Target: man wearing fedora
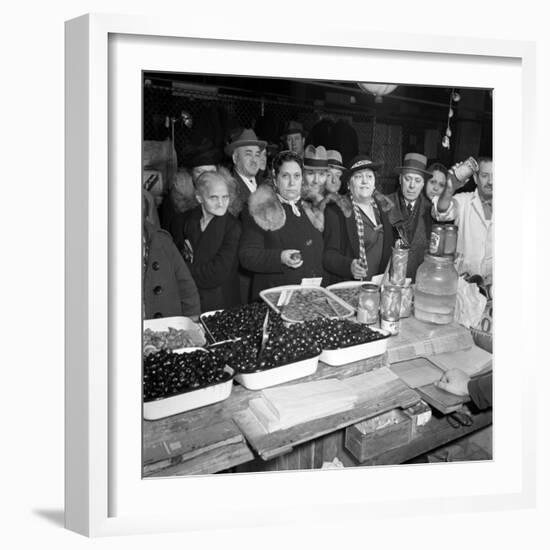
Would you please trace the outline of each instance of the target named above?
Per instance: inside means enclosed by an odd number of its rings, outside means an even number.
[[[301,123],[291,120],[286,125],[281,138],[285,146],[285,148],[297,154],[302,158],[304,157],[304,150],[306,134]]]
[[[235,132],[231,141],[224,149],[225,153],[233,159],[233,174],[236,184],[236,195],[235,204],[239,204],[239,210],[231,209],[233,214],[241,219],[241,209],[247,209],[249,196],[256,191],[258,186],[261,182],[256,180],[261,164],[261,152],[266,148],[267,142],[258,139],[253,129],[245,129]],[[249,302],[251,297],[252,273],[239,265],[239,282],[241,303],[245,304]]]
[[[403,165],[398,167],[399,173],[399,189],[387,196],[394,205],[388,213],[389,220],[394,229],[394,237],[402,239],[410,247],[409,251],[407,269],[407,276],[415,280],[416,272],[419,266],[423,262],[424,256],[429,244],[433,220],[432,215],[432,205],[422,192],[425,182],[431,177],[431,173],[427,171],[427,159],[424,155],[417,153],[409,153],[405,155]]]
[[[315,206],[325,197],[325,187],[329,169],[327,153],[326,149],[322,146],[316,147],[312,145],[308,145],[304,152],[303,170],[302,191],[302,198]]]
[[[266,141],[259,140],[253,129],[244,129],[239,133],[235,133],[232,140],[224,149],[225,153],[232,158],[233,164],[233,175],[237,183],[237,188],[236,192],[240,203],[244,208],[250,195],[256,190],[259,183],[256,179],[259,169],[260,171],[261,152],[267,145]]]

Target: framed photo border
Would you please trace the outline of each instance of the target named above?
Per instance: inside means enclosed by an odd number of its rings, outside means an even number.
[[[65,350],[66,356],[65,423],[66,439],[65,462],[65,523],[67,528],[88,536],[98,536],[163,531],[182,531],[201,527],[157,518],[131,517],[113,517],[109,515],[110,465],[109,447],[113,436],[109,429],[109,216],[109,81],[108,48],[109,36],[114,34],[196,38],[217,40],[356,48],[364,49],[481,56],[518,59],[522,66],[523,127],[524,137],[521,152],[524,166],[533,166],[535,153],[528,136],[535,127],[535,72],[536,52],[534,43],[475,38],[438,37],[384,33],[347,32],[344,39],[337,33],[287,32],[283,39],[278,31],[233,29],[224,26],[224,31],[194,22],[187,24],[165,18],[98,14],[89,14],[66,22],[66,86],[66,171],[65,180],[66,202],[66,307]],[[522,490],[509,498],[505,506],[515,508],[533,506],[535,501],[535,429],[525,429],[522,453]],[[524,379],[523,420],[529,415],[535,416],[534,379],[532,375]],[[389,508],[381,505],[380,514],[389,514]]]

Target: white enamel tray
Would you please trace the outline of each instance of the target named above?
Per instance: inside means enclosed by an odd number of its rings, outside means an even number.
[[[386,337],[374,341],[343,348],[332,350],[323,350],[320,357],[320,361],[330,366],[339,366],[376,356],[385,353],[387,348],[387,344],[390,333],[382,329],[375,327],[368,327],[382,334]]]
[[[258,372],[248,373],[236,373],[235,380],[248,389],[253,390],[257,390],[280,384],[289,381],[308,376],[314,373],[317,369],[319,359],[319,355],[311,358]]]
[[[182,413],[205,406],[222,401],[228,398],[231,393],[233,381],[233,368],[225,367],[226,372],[231,375],[229,379],[223,382],[195,390],[189,391],[176,395],[162,399],[146,402],[143,405],[143,417],[147,420],[155,420]],[[198,350],[203,348],[185,348],[178,350],[174,350],[175,353],[187,353]]]

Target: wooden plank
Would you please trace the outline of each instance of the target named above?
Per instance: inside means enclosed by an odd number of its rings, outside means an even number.
[[[237,413],[233,417],[248,441],[253,448],[263,459],[267,460],[288,452],[295,446],[329,433],[395,408],[400,407],[405,408],[411,406],[419,401],[420,397],[417,392],[407,387],[400,379],[396,378],[381,386],[375,398],[360,404],[348,411],[318,419],[286,429],[268,434],[259,423],[253,414],[248,410]]]
[[[406,361],[395,363],[390,366],[390,370],[396,374],[401,379],[411,388],[418,388],[432,383],[441,379],[443,371],[430,360],[422,357]]]
[[[411,317],[402,320],[399,334],[390,338],[388,342],[388,359],[390,363],[409,360],[417,357],[434,355],[439,353],[450,352],[467,349],[474,345],[473,338],[470,331],[455,322],[445,325],[439,325],[421,322]]]
[[[223,446],[243,441],[242,435],[231,418],[208,426],[199,426],[192,424],[187,425],[182,429],[176,432],[172,431],[167,432],[162,439],[153,440],[144,450],[143,459],[144,467],[149,467],[156,463],[168,461],[172,463],[190,459],[207,451]]]
[[[469,349],[440,354],[430,357],[431,361],[442,370],[445,371],[452,369],[457,369],[461,370],[470,376],[475,376],[488,371],[492,369],[492,354],[475,345]]]
[[[253,454],[244,442],[239,442],[215,448],[186,461],[155,472],[147,477],[165,477],[216,473],[236,466],[249,461],[255,458]]]
[[[459,396],[452,394],[437,387],[433,383],[417,388],[417,389],[423,400],[443,414],[448,414],[460,408],[465,403],[472,399],[468,396]]]

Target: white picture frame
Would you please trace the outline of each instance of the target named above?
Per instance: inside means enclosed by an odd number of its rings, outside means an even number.
[[[429,36],[335,30],[323,34],[307,29],[230,29],[218,24],[189,23],[162,18],[103,15],[86,15],[66,23],[66,528],[91,536],[296,523],[347,520],[360,521],[362,517],[398,517],[410,513],[412,505],[421,503],[423,513],[511,509],[535,505],[534,430],[525,420],[535,409],[533,374],[535,362],[534,333],[515,343],[510,318],[525,326],[534,317],[535,287],[527,285],[527,273],[514,276],[524,299],[524,304],[502,300],[495,309],[496,402],[516,402],[515,411],[502,406],[495,415],[495,459],[490,463],[433,466],[429,469],[394,467],[332,471],[141,480],[140,365],[140,218],[139,199],[141,135],[132,119],[141,96],[141,70],[171,70],[296,77],[320,77],[323,59],[332,61],[333,78],[399,82],[426,83],[431,70],[438,70],[435,84],[494,87],[494,150],[496,178],[503,190],[512,184],[512,176],[521,173],[528,182],[534,154],[529,140],[534,124],[535,49],[533,43],[480,39],[433,38]],[[524,265],[535,262],[534,245],[526,236],[535,231],[536,216],[527,217],[526,199],[496,193],[495,214],[497,230],[494,292],[504,294],[511,260],[505,245],[520,249]],[[513,211],[522,229],[514,233],[508,224],[497,224]],[[501,366],[521,360],[524,367],[514,378]],[[293,489],[293,506],[283,506],[289,490]],[[361,484],[369,487],[368,494],[351,490]],[[214,513],[206,518],[200,511],[207,504]],[[499,160],[506,159],[508,170],[501,170]],[[253,499],[260,489],[263,499]]]

